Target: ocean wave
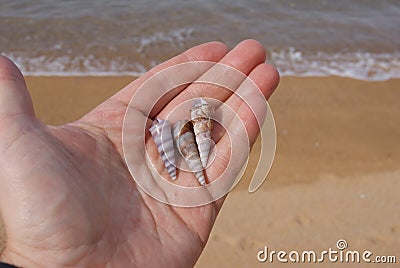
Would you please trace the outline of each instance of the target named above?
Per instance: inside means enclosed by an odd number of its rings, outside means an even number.
[[[20,69],[24,75],[29,76],[123,76],[127,75],[136,77],[141,75],[147,71],[146,67],[138,62],[132,63],[123,63],[123,61],[117,59],[111,60],[100,60],[92,55],[84,56],[73,56],[67,55],[63,56],[49,57],[45,56],[29,57],[12,53],[1,53],[11,59]]]
[[[374,81],[387,80],[393,78],[400,78],[400,52],[390,53],[352,52],[330,53],[322,52],[310,53],[306,53],[291,47],[286,49],[278,51],[274,50],[270,52],[270,62],[276,66],[282,76],[336,76],[353,78],[363,80],[370,80]]]
[[[170,45],[175,45],[175,47],[184,47],[185,41],[190,38],[193,33],[194,29],[192,28],[182,28],[178,29],[175,29],[164,32],[164,31],[152,33],[151,35],[147,36],[141,36],[139,41],[139,45],[137,49],[138,52],[141,53],[145,52],[147,48],[155,45],[159,45],[163,43],[166,43]]]
[[[336,76],[375,81],[386,80],[393,78],[400,78],[400,52],[390,53],[352,52],[333,53],[319,52],[312,53],[308,52],[304,52],[292,47],[286,49],[270,51],[268,61],[276,66],[282,76]],[[77,56],[70,55],[58,56],[45,56],[43,55],[34,57],[26,55],[21,55],[13,53],[4,53],[16,63],[25,75],[32,76],[118,76],[122,75],[135,76],[140,76],[152,67],[160,63],[161,60],[154,59],[145,61],[141,58],[136,61],[127,60],[127,57],[122,57],[107,59],[96,57],[95,55]],[[173,35],[157,35],[143,41],[140,49],[144,49],[149,46],[162,40],[169,41],[172,37],[176,43],[184,39],[184,35],[190,33],[186,32],[174,32]]]

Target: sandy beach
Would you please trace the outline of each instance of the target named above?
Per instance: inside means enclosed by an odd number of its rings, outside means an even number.
[[[277,266],[278,262],[260,264],[257,260],[257,252],[267,246],[272,250],[310,250],[321,251],[336,247],[336,243],[340,238],[347,241],[349,250],[370,251],[375,255],[397,255],[400,249],[400,198],[398,194],[400,187],[400,105],[400,78],[381,82],[374,82],[334,77],[284,77],[270,102],[277,126],[278,141],[275,160],[267,180],[254,195],[247,192],[251,170],[255,164],[254,158],[259,152],[258,142],[254,147],[246,175],[229,196],[218,218],[208,244],[195,267],[234,267]],[[27,84],[32,96],[37,116],[48,124],[58,125],[77,119],[130,82],[133,77],[27,77]],[[341,267],[341,263],[333,264],[327,261],[322,264],[327,267]],[[394,267],[394,264],[375,264],[379,267]],[[0,248],[3,242],[0,236]]]

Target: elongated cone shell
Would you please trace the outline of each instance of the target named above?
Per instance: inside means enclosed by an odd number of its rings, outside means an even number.
[[[211,118],[214,112],[214,107],[204,99],[201,98],[196,100],[193,104],[191,111],[191,118],[192,122],[197,145],[203,167],[206,168],[208,160],[211,147],[213,144],[211,137],[213,126],[213,122]]]
[[[176,122],[173,126],[173,134],[176,144],[176,146],[184,158],[190,169],[193,173],[201,185],[205,185],[205,178],[203,172],[203,167],[201,162],[194,135],[192,131],[192,126],[190,121],[183,121],[185,120]]]
[[[176,178],[175,153],[174,152],[173,139],[172,135],[170,122],[168,120],[156,119],[153,123],[152,127],[149,129],[162,159],[167,170],[172,179],[175,180]]]

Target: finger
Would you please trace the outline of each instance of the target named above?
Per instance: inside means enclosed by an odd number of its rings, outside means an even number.
[[[219,139],[216,137],[216,155],[215,160],[206,172],[211,181],[219,176],[229,168],[233,175],[238,173],[247,158],[246,154],[235,154],[235,156],[230,158],[233,149],[241,152],[245,152],[250,150],[249,146],[253,145],[259,133],[265,114],[266,110],[265,99],[269,97],[278,85],[279,79],[279,75],[275,68],[267,64],[259,64],[252,72],[249,77],[254,83],[256,87],[249,87],[245,81],[238,89],[242,98],[234,94],[226,101],[226,105],[234,109],[235,115],[222,120],[228,123],[224,126],[228,131],[218,131],[223,134]],[[259,90],[260,94],[258,96],[254,89]],[[256,100],[249,101],[251,98],[256,98]]]
[[[160,113],[160,117],[164,118],[177,106],[187,100],[198,97],[209,96],[220,101],[224,102],[241,83],[254,67],[265,61],[266,56],[264,47],[257,41],[253,40],[245,40],[240,43],[219,61],[220,65],[213,66],[203,75],[197,81],[207,81],[207,83],[195,83],[190,85],[170,102]],[[227,85],[229,89],[222,88],[219,84]],[[224,64],[229,68],[223,68]]]
[[[3,120],[11,119],[13,117],[20,115],[34,116],[33,104],[30,96],[27,90],[24,78],[22,74],[16,65],[12,61],[5,57],[0,54],[0,119]]]
[[[18,137],[26,133],[30,133],[30,130],[34,127],[39,126],[39,121],[35,118],[33,106],[31,98],[26,86],[24,78],[22,74],[14,63],[4,56],[0,55],[0,154],[4,154],[11,146],[15,144]],[[0,175],[0,180],[4,179]]]
[[[227,106],[232,108],[239,107],[243,104],[243,99],[247,100],[249,104],[254,103],[255,98],[260,97],[259,101],[263,102],[262,98],[268,99],[276,88],[279,82],[279,74],[274,66],[267,64],[263,63],[254,68],[248,77],[248,79],[241,84],[236,92],[230,96],[228,100],[225,103]],[[217,143],[225,133],[224,128],[217,124],[213,134],[213,140]],[[225,113],[222,119],[223,122],[230,122],[233,117],[233,113]],[[258,132],[250,131],[251,145],[257,136]],[[248,120],[251,126],[255,118],[253,112],[255,111],[246,111],[253,120]],[[251,128],[248,130],[257,130],[257,128]],[[251,110],[251,107],[247,107],[247,110]],[[249,102],[249,99],[254,100]],[[246,109],[245,107],[240,109]],[[260,105],[254,105],[257,106],[262,106]]]
[[[181,54],[173,58],[158,65],[150,70],[145,74],[132,82],[112,97],[110,99],[113,103],[116,101],[121,103],[126,107],[138,88],[148,79],[155,74],[172,66],[188,62],[197,61],[206,61],[217,62],[226,54],[228,50],[225,44],[218,42],[210,42],[203,44],[199,45],[187,50]],[[150,102],[146,102],[145,98],[142,103],[144,107],[154,106],[154,103]],[[171,100],[165,99],[164,102],[168,102]],[[171,99],[175,96],[174,95],[168,97]]]

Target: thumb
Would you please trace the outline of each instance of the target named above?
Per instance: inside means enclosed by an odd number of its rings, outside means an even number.
[[[34,111],[32,101],[29,93],[27,90],[24,78],[22,74],[16,65],[9,59],[4,56],[0,55],[0,121],[10,119],[16,116],[24,115],[29,117],[34,116]]]

